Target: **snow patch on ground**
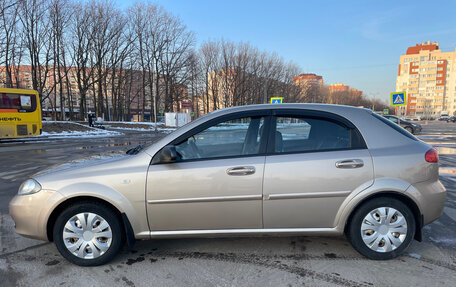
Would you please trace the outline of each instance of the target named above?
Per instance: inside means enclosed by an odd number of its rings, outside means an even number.
[[[66,138],[86,138],[97,137],[118,136],[123,135],[122,133],[114,131],[110,131],[94,129],[95,130],[85,131],[73,131],[69,132],[67,131],[63,131],[58,133],[48,132],[44,132],[40,135],[32,138],[38,138],[43,137],[51,139]]]
[[[441,237],[437,238],[429,237],[430,240],[435,243],[440,244],[441,244],[449,246],[456,246],[456,238],[452,237]]]
[[[418,254],[414,253],[409,253],[408,255],[411,257],[418,259],[420,259],[422,256]]]
[[[114,127],[106,125],[106,127],[109,127],[109,129],[123,130],[140,131],[153,132],[155,131],[154,127],[148,128],[138,128],[120,127]],[[165,133],[170,133],[174,131],[176,129],[174,128],[164,128],[158,127],[157,130],[158,132]]]

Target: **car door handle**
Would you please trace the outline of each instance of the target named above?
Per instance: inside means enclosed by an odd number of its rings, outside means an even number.
[[[360,159],[352,159],[348,160],[345,160],[337,161],[335,165],[336,165],[337,168],[349,169],[350,168],[359,168],[364,166],[364,162]]]
[[[228,168],[225,172],[229,175],[237,176],[242,175],[247,175],[254,174],[255,172],[255,167],[251,166],[239,166],[241,167],[236,167]]]

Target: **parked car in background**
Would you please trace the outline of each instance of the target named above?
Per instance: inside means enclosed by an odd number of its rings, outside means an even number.
[[[447,120],[447,122],[454,122],[452,123],[456,122],[456,116],[451,116],[453,117],[449,117]]]
[[[14,221],[16,232],[28,237],[54,242],[62,256],[77,265],[90,266],[107,263],[119,252],[125,241],[131,247],[136,239],[262,235],[346,235],[354,248],[368,258],[380,260],[395,258],[407,248],[413,239],[421,240],[421,228],[442,216],[446,193],[444,186],[440,183],[437,151],[397,125],[367,109],[344,106],[317,104],[274,104],[236,107],[216,111],[193,121],[149,146],[139,147],[125,156],[77,167],[68,165],[61,169],[44,171],[25,181],[10,203],[10,214]]]
[[[440,121],[448,121],[449,118],[451,118],[447,115],[443,115],[441,116],[439,116],[441,117],[437,119]]]
[[[404,120],[409,121],[421,121],[421,117],[419,116],[408,116],[404,118],[406,119]]]
[[[412,123],[405,120],[401,119],[396,116],[390,115],[385,115],[383,116],[392,122],[400,126],[412,134],[417,134],[421,132],[422,131],[422,127],[420,124],[416,123]]]

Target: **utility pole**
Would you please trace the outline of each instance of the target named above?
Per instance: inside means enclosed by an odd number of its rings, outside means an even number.
[[[157,76],[155,72],[153,74],[153,81],[152,85],[153,95],[153,104],[154,114],[155,130],[155,134],[159,133],[158,132],[157,121],[157,108],[156,95],[158,90],[156,84],[155,77]]]
[[[264,104],[267,104],[268,103],[267,86],[267,80],[266,80],[263,88],[264,92],[263,90],[264,94]]]

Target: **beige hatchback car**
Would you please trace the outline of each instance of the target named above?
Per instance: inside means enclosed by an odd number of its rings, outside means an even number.
[[[389,259],[400,255],[414,239],[421,240],[421,227],[437,219],[442,214],[446,192],[438,177],[438,158],[436,150],[393,123],[369,110],[344,106],[317,104],[277,104],[236,107],[213,112],[190,123],[149,146],[132,149],[124,156],[75,168],[70,166],[62,171],[48,170],[25,181],[10,204],[10,213],[16,225],[16,232],[25,236],[54,242],[62,255],[73,263],[86,266],[103,264],[111,260],[125,243],[132,247],[136,239],[157,239],[155,238],[275,235],[345,235],[357,251],[371,259]]]

